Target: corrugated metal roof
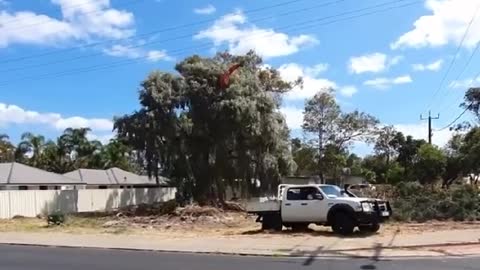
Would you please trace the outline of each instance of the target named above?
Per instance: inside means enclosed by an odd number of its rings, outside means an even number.
[[[0,163],[0,185],[54,185],[65,184],[70,185],[81,184],[80,182],[66,176],[54,173],[49,172],[36,168],[25,165],[20,163],[13,162],[11,163]]]
[[[117,168],[112,168],[107,170],[87,169],[79,169],[65,174],[63,175],[77,180],[89,185],[152,185],[156,184],[155,178],[149,178],[146,176],[142,176]],[[160,178],[160,184],[166,184],[166,178]]]

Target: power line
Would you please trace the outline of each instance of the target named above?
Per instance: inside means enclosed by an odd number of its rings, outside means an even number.
[[[472,79],[471,83],[470,84],[467,88],[467,90],[472,87],[474,87],[474,85],[480,77],[480,72],[478,72]],[[453,103],[444,110],[450,110],[454,105],[459,103],[462,98],[464,98],[464,96],[462,96],[459,98]]]
[[[396,3],[406,1],[404,0],[398,1],[390,1],[360,9],[353,10],[319,18],[277,28],[277,30],[285,30],[295,26],[306,25],[327,20],[332,19],[346,15],[358,13],[359,12],[373,9]],[[73,58],[58,60],[24,67],[20,67],[2,70],[0,72],[5,73],[16,71],[21,71],[33,68],[43,67],[55,64],[64,63],[101,55],[105,54],[103,52],[79,56]],[[338,0],[327,2],[309,7],[282,13],[276,16],[272,16],[251,20],[251,22],[257,22],[281,16],[285,16],[304,11],[317,7],[322,7],[345,1],[346,0]],[[190,38],[194,33],[166,39],[157,41],[153,41],[125,47],[126,50],[134,49],[151,45],[165,43],[171,41]],[[383,10],[374,10],[374,11],[358,15],[347,17],[340,20],[336,20],[328,23],[327,24],[347,19],[352,19],[394,9],[408,6],[419,3],[421,1],[416,1],[412,2],[408,2],[405,4],[397,6],[389,7]],[[313,26],[308,26],[305,28],[309,28]]]
[[[477,42],[477,44],[475,48],[468,58],[466,63],[463,67],[461,71],[452,82],[460,81],[459,80],[460,78],[466,70],[469,65],[471,62],[474,56],[480,47],[480,42]],[[444,100],[448,100],[450,96],[451,92],[448,92],[444,99]],[[456,103],[452,103],[447,109],[447,110],[451,108]],[[476,78],[472,81],[475,82]]]
[[[31,28],[37,26],[43,25],[49,23],[51,18],[49,17],[43,16],[44,20],[38,22],[20,26],[21,27],[10,28],[7,30],[12,31],[16,31],[23,32],[18,30],[21,30]],[[106,11],[103,9],[99,10],[94,10],[86,12],[83,12],[82,15],[97,14],[101,14]],[[132,0],[134,1],[130,1],[125,4],[123,4],[123,7],[134,5],[138,4],[146,0]],[[8,24],[2,24],[3,27],[8,26]],[[21,18],[17,20],[21,21]]]
[[[98,2],[98,0],[93,0],[91,1],[86,1],[86,2],[81,4],[69,5],[61,6],[61,9],[62,7],[64,11],[67,10],[69,10],[83,6],[85,6],[91,4],[95,2]],[[21,21],[21,19],[15,18],[16,19],[9,20],[3,23],[2,26],[7,26],[11,24],[13,23],[11,22]],[[145,1],[143,0],[137,0],[140,1]]]
[[[82,45],[69,48],[61,50],[49,51],[42,53],[34,54],[16,58],[7,59],[0,62],[0,64],[5,63],[16,62],[34,58],[38,57],[47,56],[63,52],[86,48],[93,47],[103,44],[121,41],[131,40],[135,38],[142,38],[152,36],[161,33],[168,32],[184,28],[191,27],[208,23],[216,21],[218,19],[215,18],[211,19],[200,20],[195,22],[166,27],[158,29],[141,34],[134,35],[130,37],[113,39]],[[244,11],[244,14],[249,14],[254,13],[287,5],[299,2],[305,1],[307,0],[290,0],[284,2]]]
[[[446,129],[447,128],[448,128],[461,118],[467,111],[470,108],[468,107],[459,115],[451,122],[447,125],[440,129],[436,130],[437,131],[441,131]]]
[[[103,55],[105,53],[101,52],[100,53],[96,53],[79,56],[71,58],[53,61],[27,66],[5,69],[0,71],[2,73],[6,73],[10,72],[27,70],[29,69],[42,67],[49,66],[54,64],[65,63],[77,60]],[[287,12],[282,13],[277,15],[265,17],[257,19],[251,20],[252,23],[268,20],[274,18],[286,16],[300,12],[309,11],[315,8],[329,6],[327,5],[338,4],[347,0],[336,0],[334,1],[326,2],[305,8],[294,10]],[[190,38],[196,33],[190,33],[188,34],[170,38],[156,41],[152,41],[124,47],[129,50],[147,46],[165,43],[172,41]]]
[[[430,108],[437,95],[443,87],[443,85],[446,79],[449,74],[451,69],[455,63],[459,53],[461,49],[466,38],[479,10],[480,6],[477,6],[477,7],[468,25],[456,50],[455,54],[446,71],[443,76],[439,86],[436,91],[435,91],[433,96],[430,100],[430,102],[427,108]]]
[[[0,86],[8,85],[15,82],[19,80],[23,81],[28,80],[39,80],[47,78],[54,78],[62,76],[88,72],[112,68],[136,63],[142,60],[148,59],[147,55],[146,57],[141,57],[131,60],[126,60],[118,61],[114,63],[97,65],[83,68],[65,71],[58,73],[54,73],[44,74],[41,76],[34,76],[18,78],[15,80],[0,82]],[[313,27],[318,26],[328,25],[336,22],[345,21],[365,16],[396,9],[414,5],[420,3],[420,1],[415,1],[403,5],[390,7],[348,17],[330,21],[320,24],[309,25],[295,29],[295,30],[299,30]],[[202,47],[207,48],[212,45],[208,42],[201,47],[195,46],[188,47],[174,51],[181,53],[186,50],[193,49],[201,49]],[[270,36],[277,33],[272,33],[262,36]],[[256,38],[259,36],[254,36],[246,39]],[[296,26],[298,24],[287,26],[288,27]],[[171,56],[176,56],[176,54],[171,54]],[[318,20],[312,20],[317,22]],[[336,17],[334,16],[328,16],[331,17]]]

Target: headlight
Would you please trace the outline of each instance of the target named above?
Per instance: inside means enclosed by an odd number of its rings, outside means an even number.
[[[373,210],[372,204],[368,202],[362,202],[362,208],[364,212],[372,212]]]

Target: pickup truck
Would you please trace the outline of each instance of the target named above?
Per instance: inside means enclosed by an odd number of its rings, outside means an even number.
[[[287,185],[283,184],[278,186],[277,198],[255,198],[247,202],[245,207],[247,212],[258,216],[256,221],[262,223],[262,229],[278,230],[282,230],[283,226],[296,230],[304,230],[311,224],[330,226],[335,233],[346,235],[351,234],[357,226],[361,232],[375,232],[379,230],[380,224],[392,215],[392,210],[388,201],[384,201],[370,198],[361,198],[357,197],[349,191],[347,186],[344,190],[334,185],[317,184],[299,185]]]

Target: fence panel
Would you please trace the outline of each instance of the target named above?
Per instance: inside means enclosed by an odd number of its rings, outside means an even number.
[[[0,191],[0,218],[3,219],[11,218],[15,215],[29,217],[34,217],[40,214],[48,214],[58,211],[64,213],[89,212],[110,210],[125,206],[146,203],[160,202],[174,199],[176,188],[146,188],[142,189],[93,189],[71,190],[20,190]]]

